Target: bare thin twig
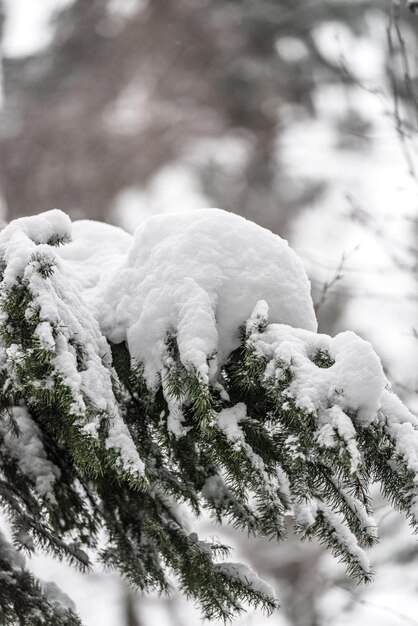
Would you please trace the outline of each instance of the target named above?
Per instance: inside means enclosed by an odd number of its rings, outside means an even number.
[[[351,252],[347,254],[343,253],[339,264],[336,269],[334,274],[330,281],[327,281],[323,284],[321,296],[316,304],[314,304],[314,309],[316,313],[317,313],[326,301],[329,295],[330,290],[334,287],[335,284],[343,278],[343,269],[346,262],[357,250],[359,246],[356,246]]]
[[[403,76],[406,92],[415,110],[416,119],[418,124],[418,100],[415,93],[410,73],[405,41],[399,24],[400,14],[400,6],[398,2],[392,1],[391,5],[390,18],[386,32],[388,45],[389,56],[392,61],[388,66],[388,73],[393,99],[393,118],[395,122],[395,128],[400,141],[400,145],[411,177],[418,183],[418,178],[415,164],[408,141],[409,135],[407,128],[408,124],[404,118],[395,71],[395,63],[398,52],[401,58],[403,70]],[[415,127],[414,131],[416,134],[417,130]]]

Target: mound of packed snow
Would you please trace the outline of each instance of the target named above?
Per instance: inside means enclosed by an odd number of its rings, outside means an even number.
[[[83,291],[83,295],[91,305],[96,297],[98,298],[97,308],[100,308],[101,294],[108,281],[113,277],[118,266],[126,260],[126,255],[133,242],[132,236],[120,228],[93,220],[80,220],[72,222],[71,235],[71,241],[58,249],[59,256],[71,264],[71,276],[75,278],[79,287]]]
[[[230,353],[239,346],[239,328],[248,319],[258,300],[265,299],[269,306],[269,321],[315,331],[317,326],[310,294],[310,285],[301,262],[283,239],[239,216],[218,209],[206,209],[194,212],[157,216],[148,219],[136,230],[133,243],[124,262],[116,271],[105,290],[93,297],[101,327],[108,339],[116,343],[126,340],[132,357],[143,364],[147,382],[151,386],[157,385],[168,356],[166,342],[169,335],[175,335],[181,361],[186,367],[195,369],[203,381],[213,378]]]

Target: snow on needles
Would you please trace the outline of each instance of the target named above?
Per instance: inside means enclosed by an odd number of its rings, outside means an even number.
[[[133,237],[116,227],[85,220],[72,224],[66,215],[56,210],[32,217],[15,220],[0,233],[0,255],[3,265],[3,295],[20,280],[25,280],[33,297],[32,310],[39,313],[39,323],[35,334],[41,347],[52,354],[55,368],[74,396],[73,414],[86,414],[86,400],[110,417],[108,446],[118,449],[126,463],[142,471],[143,466],[121,415],[113,391],[114,375],[108,341],[116,343],[126,341],[132,360],[141,365],[149,389],[156,389],[161,383],[172,359],[168,339],[176,341],[180,361],[188,372],[197,375],[201,383],[217,386],[220,370],[241,341],[240,330],[245,324],[247,344],[266,361],[265,383],[279,382],[287,370],[292,374],[285,394],[303,411],[315,414],[318,425],[317,440],[321,445],[332,446],[343,440],[349,452],[354,473],[360,461],[352,418],[365,427],[382,417],[382,404],[395,415],[387,424],[398,437],[398,449],[418,471],[418,448],[415,424],[410,413],[385,390],[386,380],[379,360],[370,345],[349,331],[334,338],[318,334],[309,283],[301,262],[283,239],[237,215],[215,209],[203,209],[187,213],[156,215],[142,223]],[[223,411],[218,425],[239,445],[242,438],[240,421],[246,418],[244,405]],[[4,357],[12,370],[14,361],[20,358],[18,346],[10,345]],[[83,425],[87,433],[95,436],[99,422],[93,417]],[[177,429],[171,429],[176,436],[182,435],[180,410]]]
[[[290,368],[292,378],[287,391],[288,396],[295,399],[296,405],[307,412],[325,412],[336,406],[345,411],[355,412],[357,419],[366,425],[376,419],[386,381],[380,361],[369,342],[363,340],[351,331],[342,332],[334,338],[281,324],[270,324],[263,333],[254,332],[250,335],[248,341],[255,351],[269,361],[265,377],[280,380],[284,371]],[[327,364],[318,365],[318,358],[325,354],[330,360]]]
[[[109,421],[107,445],[119,451],[124,464],[140,474],[143,470],[143,464],[122,418],[113,391],[113,378],[110,349],[91,310],[87,307],[82,297],[83,285],[79,275],[75,275],[72,267],[59,257],[59,245],[70,241],[72,226],[68,216],[56,209],[40,215],[15,220],[0,233],[0,257],[3,268],[3,279],[1,285],[0,304],[3,309],[1,323],[8,325],[8,316],[4,309],[13,289],[26,289],[32,299],[24,314],[28,320],[39,320],[35,333],[40,349],[50,356],[56,373],[62,382],[71,392],[73,400],[71,408],[72,415],[79,420],[86,434],[97,437],[101,418],[105,413]],[[12,374],[19,371],[18,364],[25,356],[25,352],[33,352],[33,347],[22,349],[16,344],[10,344],[3,355],[4,365]],[[51,378],[41,381],[45,388],[52,387],[55,381]],[[88,410],[90,405],[94,407],[94,412]]]
[[[37,492],[42,496],[53,499],[53,486],[56,480],[60,479],[61,473],[59,468],[48,459],[42,440],[41,432],[39,428],[29,415],[25,408],[21,407],[17,407],[12,410],[13,417],[20,432],[18,437],[10,431],[3,422],[0,422],[0,436],[2,440],[0,447],[0,453],[8,455],[17,460],[20,470],[34,482]]]
[[[272,588],[254,572],[251,568],[244,564],[240,563],[222,563],[217,565],[218,571],[228,575],[246,585],[260,594],[273,601],[277,598]]]

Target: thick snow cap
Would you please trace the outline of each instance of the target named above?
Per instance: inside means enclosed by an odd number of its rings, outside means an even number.
[[[143,364],[146,380],[151,387],[156,386],[167,361],[166,339],[171,335],[176,337],[181,361],[187,367],[192,367],[204,381],[213,379],[232,351],[240,345],[239,329],[249,317],[258,301],[265,300],[269,307],[269,322],[282,323],[316,332],[317,325],[310,293],[310,285],[302,264],[285,240],[265,229],[237,215],[217,209],[205,209],[192,212],[155,216],[147,220],[137,229],[132,246],[100,299],[98,314],[102,329],[112,342],[127,341],[132,358]]]

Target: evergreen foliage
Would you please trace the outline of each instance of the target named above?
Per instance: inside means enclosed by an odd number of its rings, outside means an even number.
[[[268,324],[268,306],[261,301],[241,331],[241,343],[222,368],[216,381],[207,382],[195,368],[181,362],[175,330],[168,336],[165,369],[157,388],[148,388],[141,363],[133,361],[125,342],[110,345],[85,307],[71,276],[67,276],[54,249],[67,239],[61,232],[48,233],[35,242],[25,223],[14,222],[0,236],[2,279],[0,286],[0,503],[10,522],[13,544],[18,551],[47,550],[86,571],[93,556],[122,573],[136,589],[169,592],[174,584],[200,604],[204,617],[229,619],[250,605],[273,611],[278,605],[269,588],[247,568],[223,561],[229,549],[220,543],[200,540],[184,521],[183,506],[197,515],[206,509],[216,521],[229,523],[254,534],[285,540],[287,516],[291,515],[301,539],[316,537],[346,564],[348,573],[362,581],[369,581],[373,574],[363,549],[377,542],[376,524],[371,516],[369,486],[377,480],[394,507],[405,512],[417,529],[418,426],[416,420],[386,387],[380,363],[368,344],[349,332],[334,339],[281,324]],[[20,555],[3,536],[0,540],[0,624],[80,624],[72,611],[55,602],[25,568]],[[89,390],[93,385],[92,371],[99,375],[106,404],[99,404]],[[98,546],[99,532],[106,531],[106,547]],[[82,329],[81,318],[91,325]]]

